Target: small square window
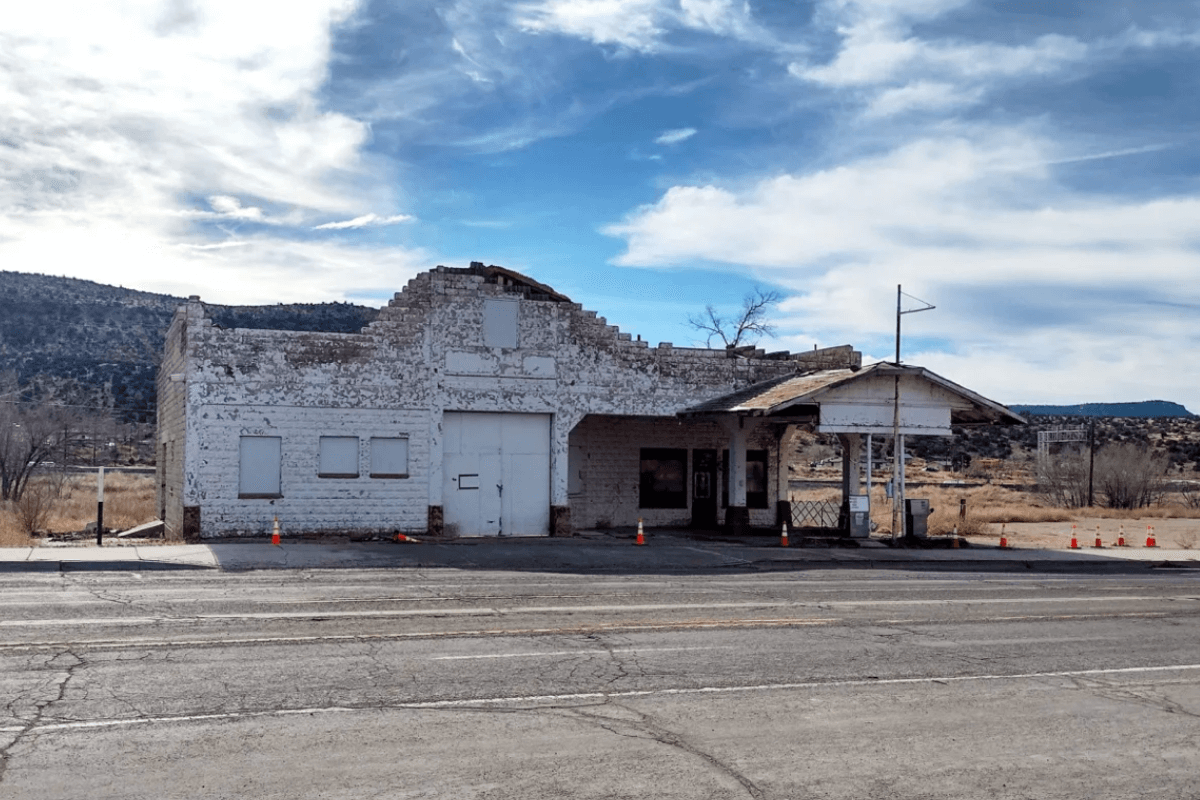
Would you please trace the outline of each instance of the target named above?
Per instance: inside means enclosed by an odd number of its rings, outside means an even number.
[[[371,470],[369,475],[373,478],[408,478],[408,438],[395,438],[373,437],[370,443]]]
[[[325,478],[356,478],[359,474],[359,439],[355,437],[344,437],[322,436],[319,441],[319,463],[318,476]]]
[[[241,436],[239,446],[239,498],[248,499],[271,499],[281,497],[281,437]]]

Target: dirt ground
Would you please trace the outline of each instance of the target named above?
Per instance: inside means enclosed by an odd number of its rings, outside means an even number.
[[[1200,519],[1138,519],[1124,520],[1083,518],[1074,522],[1047,522],[1005,523],[1004,528],[1010,546],[1046,549],[1065,549],[1069,547],[1073,529],[1081,547],[1089,547],[1094,544],[1098,527],[1102,543],[1106,546],[1114,545],[1123,528],[1126,541],[1130,546],[1141,547],[1145,545],[1148,525],[1153,526],[1153,532],[1159,547],[1167,549],[1200,549]],[[968,536],[969,541],[983,545],[998,545],[1001,526],[993,523],[994,535]]]

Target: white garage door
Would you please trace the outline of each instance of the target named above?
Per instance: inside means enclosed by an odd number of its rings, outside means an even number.
[[[461,536],[545,535],[549,532],[550,498],[550,415],[448,412],[443,417],[444,469],[443,499],[445,524]]]

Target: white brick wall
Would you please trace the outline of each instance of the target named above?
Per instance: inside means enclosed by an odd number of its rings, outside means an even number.
[[[429,469],[428,412],[381,409],[206,405],[193,409],[206,423],[196,462],[200,491],[197,499],[206,535],[262,535],[271,531],[274,516],[288,532],[420,531],[425,529],[428,506]],[[238,448],[240,436],[281,436],[281,499],[238,499]],[[359,476],[355,478],[319,478],[319,436],[343,436],[359,438]],[[408,478],[382,478],[370,477],[370,437],[408,438]]]
[[[288,532],[419,530],[425,526],[429,507],[442,505],[441,415],[444,410],[551,414],[551,505],[568,505],[568,443],[575,425],[591,414],[659,417],[632,428],[590,432],[595,485],[572,511],[575,527],[606,519],[616,525],[636,522],[639,446],[724,447],[728,440],[715,425],[678,424],[677,411],[765,379],[793,373],[818,354],[766,359],[761,352],[731,357],[723,351],[647,346],[574,303],[527,299],[520,289],[486,282],[481,272],[440,268],[415,277],[361,334],[306,333],[216,328],[197,301],[190,303],[175,317],[166,348],[173,371],[186,372],[186,405],[180,412],[181,388],[160,379],[161,439],[180,442],[179,462],[165,465],[170,490],[164,494],[168,522],[182,518],[179,506],[200,508],[201,536],[266,533],[275,514]],[[409,435],[410,478],[395,480],[316,478],[317,450],[320,435],[349,435],[367,438],[400,433]],[[283,455],[283,497],[274,501],[237,498],[238,444],[240,435],[281,436]],[[517,348],[486,347],[482,333],[485,298],[520,296]],[[687,511],[644,510],[650,524],[677,524],[688,519]],[[770,524],[775,512],[769,509],[752,517]]]

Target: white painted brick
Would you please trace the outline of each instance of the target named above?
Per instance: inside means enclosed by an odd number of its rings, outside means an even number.
[[[184,507],[200,507],[201,535],[264,534],[277,514],[287,531],[410,531],[424,528],[429,505],[441,505],[440,420],[443,411],[551,413],[551,503],[570,506],[576,528],[606,520],[615,525],[633,524],[640,513],[651,524],[686,524],[688,511],[637,509],[639,449],[644,446],[724,448],[729,438],[713,423],[678,423],[676,412],[762,380],[796,372],[797,363],[787,359],[729,358],[725,352],[664,345],[653,349],[574,303],[527,299],[522,289],[483,282],[483,275],[440,268],[415,277],[359,335],[220,329],[204,316],[202,304],[190,303],[177,314],[169,331],[160,381],[160,445],[169,448],[160,470],[160,492],[169,534],[181,531]],[[317,450],[320,435],[359,436],[363,459],[371,435],[406,435],[409,441],[409,478],[369,479],[364,463],[359,479],[318,479]],[[282,498],[271,500],[238,499],[238,439],[245,434],[282,437]],[[489,348],[483,342],[483,301],[488,296],[520,296],[517,349]],[[579,442],[589,450],[583,494],[567,498],[567,446]],[[772,523],[774,510],[753,515],[754,522]],[[185,384],[168,380],[171,373],[186,373]]]

